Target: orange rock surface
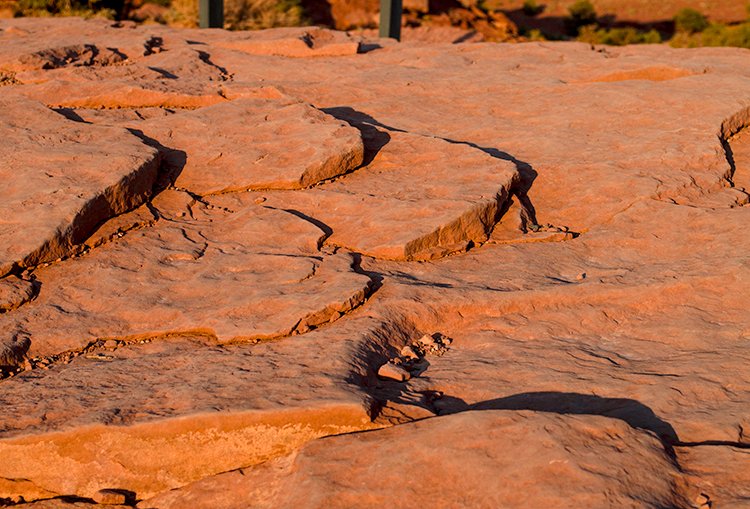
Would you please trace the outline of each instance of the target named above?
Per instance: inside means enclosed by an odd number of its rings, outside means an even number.
[[[678,50],[663,46],[601,48],[575,43],[445,45],[369,40],[313,28],[247,33],[174,29],[74,19],[0,21],[0,145],[0,274],[0,503],[48,509],[122,504],[144,508],[537,507],[739,508],[748,506],[750,404],[750,206],[750,67],[745,49]]]

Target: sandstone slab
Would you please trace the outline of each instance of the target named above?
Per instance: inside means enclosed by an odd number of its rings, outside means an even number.
[[[226,71],[212,64],[207,53],[195,49],[184,43],[167,51],[152,54],[139,61],[131,62],[127,65],[100,67],[91,66],[74,68],[64,67],[48,70],[33,70],[15,74],[15,78],[24,87],[14,87],[17,92],[52,107],[95,108],[139,108],[150,107],[197,108],[225,102],[222,86],[228,78]]]
[[[85,20],[80,18],[67,18],[64,24],[52,19],[39,19],[18,18],[0,21],[0,39],[2,43],[0,53],[0,70],[18,72],[33,70],[46,70],[64,67],[77,67],[119,65],[158,52],[163,41],[158,35],[159,29],[140,27],[130,24],[120,24],[102,19]]]
[[[140,208],[87,230],[73,257],[3,279],[2,362],[30,370],[3,369],[0,439],[3,497],[91,496],[103,488],[133,489],[141,498],[188,485],[152,501],[181,508],[295,502],[308,493],[300,505],[347,501],[336,485],[381,504],[395,493],[418,506],[454,497],[408,474],[421,469],[451,487],[450,471],[424,467],[455,456],[481,474],[464,482],[482,481],[494,504],[559,505],[606,506],[609,493],[619,506],[705,507],[747,503],[744,479],[750,392],[748,290],[750,279],[745,139],[750,121],[750,74],[746,50],[716,48],[677,50],[658,45],[606,49],[575,43],[441,45],[376,41],[367,53],[315,58],[282,57],[293,46],[304,56],[326,53],[323,39],[304,41],[305,28],[253,34],[146,27],[124,35],[98,21],[1,21],[6,62],[41,52],[22,66],[0,73],[4,100],[21,106],[23,95],[63,109],[55,133],[124,125],[136,131],[163,122],[180,131],[179,117],[200,118],[213,137],[234,136],[237,124],[201,108],[251,98],[271,99],[276,106],[293,96],[362,131],[365,166],[302,189],[245,192],[253,183],[205,199],[169,188]],[[449,350],[420,359],[419,374],[400,384],[377,379],[377,369],[425,334],[438,330],[455,339]],[[367,429],[392,425],[391,430],[339,437],[303,446],[324,435]],[[279,136],[268,149],[282,160],[296,150]],[[104,144],[93,144],[99,175],[108,167]],[[28,50],[6,38],[29,29]],[[507,468],[496,444],[522,460]],[[509,424],[478,422],[500,413],[512,416]],[[234,181],[242,172],[235,161],[221,168]],[[147,32],[162,39],[140,56]],[[102,48],[115,48],[128,58],[111,62]],[[483,439],[492,430],[505,430],[494,444]],[[519,205],[505,212],[504,191]],[[302,153],[292,181],[305,174]],[[192,131],[183,152],[198,147]],[[20,217],[16,205],[2,219]],[[307,123],[300,137],[315,138]]]
[[[396,132],[380,132],[376,134],[370,131],[370,144],[382,145],[367,166],[336,181],[319,186],[309,192],[269,195],[269,204],[286,209],[295,209],[325,224],[331,232],[325,243],[379,258],[407,260],[435,258],[453,252],[465,250],[470,243],[479,244],[486,241],[517,178],[517,173],[512,163],[494,158],[476,148],[439,139]]]
[[[677,457],[685,466],[685,473],[692,478],[699,491],[696,501],[696,505],[700,506],[702,501],[704,507],[723,507],[734,509],[746,507],[750,498],[750,449],[745,445],[731,442],[723,444],[700,444],[689,447],[681,447],[676,449]]]
[[[312,57],[331,57],[353,55],[359,51],[360,43],[356,38],[348,34],[317,27],[306,27],[304,28],[288,28],[259,31],[228,38],[224,37],[216,42],[216,46],[230,49],[254,55],[266,55],[297,58]]]
[[[369,290],[370,278],[352,271],[353,260],[347,255],[322,255],[316,250],[323,234],[316,226],[291,214],[250,204],[233,213],[196,204],[186,211],[191,216],[178,220],[165,220],[153,227],[134,231],[115,243],[109,243],[67,263],[52,265],[36,272],[45,289],[34,302],[10,314],[1,315],[4,345],[18,345],[20,340],[30,341],[30,350],[18,354],[16,363],[24,356],[42,357],[82,348],[96,340],[110,338],[142,338],[179,333],[206,334],[222,341],[271,339],[314,328],[349,311],[363,302]],[[155,202],[156,209],[163,203],[166,215],[172,202],[166,196]],[[99,285],[89,284],[93,276]],[[137,298],[130,290],[137,288]]]
[[[746,368],[750,324],[745,305],[750,265],[736,262],[743,257],[741,239],[748,208],[716,210],[687,207],[653,201],[635,205],[612,221],[610,231],[629,231],[620,239],[601,229],[567,242],[489,246],[460,258],[450,258],[432,266],[425,264],[401,279],[402,267],[394,266],[387,272],[400,281],[389,288],[393,305],[415,320],[415,327],[431,330],[439,327],[455,340],[446,356],[433,359],[424,375],[409,382],[412,394],[441,393],[435,411],[452,412],[473,408],[543,409],[614,416],[662,436],[670,444],[716,441],[738,442],[738,430],[746,426],[745,400],[750,396],[750,380]],[[646,218],[658,217],[667,225],[691,225],[690,231],[666,227],[659,232],[635,226]],[[640,265],[645,253],[660,253],[650,266]],[[506,264],[491,263],[501,255]],[[372,271],[371,264],[363,264],[364,270]]]
[[[166,171],[174,175],[175,186],[202,195],[260,189],[290,189],[306,187],[355,169],[362,163],[363,147],[359,131],[309,105],[294,100],[239,99],[235,101],[179,115],[163,117],[132,126],[164,147]],[[286,146],[286,150],[278,150],[278,146]]]
[[[157,151],[123,129],[83,125],[69,121],[38,103],[5,96],[0,106],[0,132],[3,146],[0,166],[5,184],[1,190],[0,217],[0,276],[12,270],[31,266],[67,255],[75,244],[82,242],[99,223],[139,205],[148,198],[156,178],[159,162]]]
[[[12,276],[8,276],[0,280],[0,313],[8,312],[18,307],[32,299],[36,293],[35,285],[33,281]]]
[[[0,417],[0,478],[28,480],[0,484],[0,498],[21,495],[32,501],[41,490],[58,495],[94,496],[100,489],[114,487],[134,491],[140,499],[228,470],[245,467],[289,454],[307,441],[323,436],[373,428],[370,417],[372,403],[367,394],[346,382],[353,374],[352,360],[366,340],[361,333],[373,327],[372,319],[357,319],[337,332],[325,329],[273,343],[220,345],[204,337],[176,337],[120,345],[115,351],[98,346],[99,355],[78,356],[70,362],[26,372],[4,381]]]
[[[538,507],[551,506],[624,507],[691,507],[688,498],[689,488],[657,439],[617,421],[600,417],[564,416],[530,412],[484,411],[431,419],[384,430],[323,439],[308,443],[286,463],[276,462],[211,478],[141,503],[138,507],[163,509],[182,507],[188,503],[201,508],[200,500],[216,500],[221,508],[264,507],[344,508],[413,507],[414,500],[430,500],[433,507],[446,508],[469,507]],[[213,494],[222,490],[238,495],[236,500]],[[260,482],[268,487],[262,495],[254,488]]]

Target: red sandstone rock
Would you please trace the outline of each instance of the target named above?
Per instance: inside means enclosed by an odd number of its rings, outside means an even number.
[[[359,131],[308,105],[292,100],[239,99],[232,102],[180,115],[174,115],[155,119],[133,126],[163,146],[166,170],[175,176],[175,185],[201,195],[242,191],[252,189],[292,189],[306,187],[353,170],[362,163],[363,147]],[[286,146],[288,150],[278,151],[279,144]]]
[[[100,489],[93,497],[93,499],[96,503],[106,505],[132,505],[133,501],[130,492],[114,489]]]
[[[750,398],[747,236],[750,164],[745,140],[750,122],[750,70],[744,49],[676,50],[662,46],[595,48],[578,43],[443,45],[379,42],[380,48],[358,55],[350,37],[322,31],[306,42],[303,29],[247,34],[151,27],[115,28],[109,22],[74,20],[2,20],[0,24],[4,150],[0,247],[21,246],[0,267],[0,365],[0,498],[18,501],[68,495],[87,497],[111,487],[135,491],[143,507],[335,507],[356,492],[359,505],[375,504],[565,506],[741,507],[746,500],[747,402]],[[379,380],[377,369],[434,330],[456,340],[410,366],[412,378],[400,384]],[[157,153],[145,143],[185,151],[186,165],[156,168]],[[253,173],[243,160],[261,152],[272,163]],[[100,210],[89,205],[113,187],[119,198]],[[274,130],[259,129],[264,114],[278,115]],[[66,507],[67,501],[37,501],[33,507]],[[305,189],[242,191],[262,185]],[[168,187],[175,175],[178,185],[207,198]],[[364,165],[358,168],[360,135]]]
[[[750,496],[750,450],[738,443],[734,446],[729,443],[721,445],[716,444],[712,445],[707,444],[676,448],[677,459],[685,466],[685,473],[693,480],[699,493],[693,497],[696,507],[725,507],[735,509],[745,507]]]
[[[12,276],[8,276],[0,280],[0,312],[8,312],[18,307],[32,299],[35,295],[34,286],[31,281]]]
[[[141,503],[139,507],[165,509],[184,507],[208,507],[201,500],[212,500],[215,508],[263,507],[338,508],[413,507],[414,501],[429,501],[432,507],[535,507],[576,506],[605,507],[691,507],[688,500],[693,493],[657,439],[651,435],[636,431],[619,421],[598,417],[566,416],[529,412],[487,411],[425,420],[384,430],[323,439],[309,443],[290,459],[213,477]],[[221,491],[242,494],[243,502],[227,500]],[[258,485],[268,486],[267,490],[258,490]]]
[[[287,28],[272,30],[266,30],[229,37],[223,37],[215,42],[217,46],[256,55],[268,55],[299,58],[304,57],[326,57],[352,55],[357,53],[359,48],[359,41],[347,34],[316,27],[308,27],[306,28]]]
[[[205,338],[165,338],[106,350],[107,361],[93,355],[76,357],[68,364],[58,363],[48,370],[36,369],[3,381],[2,406],[14,410],[0,415],[0,478],[20,480],[0,485],[0,498],[21,495],[31,501],[41,489],[90,497],[99,490],[113,485],[135,492],[139,498],[149,497],[210,475],[258,463],[290,453],[312,438],[372,428],[369,397],[346,381],[352,374],[351,358],[369,341],[361,332],[370,330],[373,320],[359,320],[333,334],[326,329],[272,343],[221,345]],[[35,482],[19,482],[23,475]],[[26,446],[32,442],[38,445],[32,450]],[[61,396],[49,400],[51,392]],[[89,444],[83,450],[76,444]]]
[[[136,27],[132,25],[119,26],[114,22],[102,19],[85,20],[78,18],[67,18],[64,24],[52,19],[40,19],[18,18],[4,22],[0,35],[0,69],[8,71],[19,72],[27,70],[46,70],[64,67],[77,67],[118,65],[141,58],[159,51],[162,40],[158,35],[159,29],[152,27]]]
[[[370,279],[352,270],[352,258],[344,254],[320,257],[317,250],[324,233],[313,224],[286,212],[245,202],[234,213],[212,208],[193,202],[188,211],[190,218],[163,221],[153,228],[133,231],[115,243],[109,243],[66,264],[55,264],[36,272],[45,289],[33,303],[9,314],[0,315],[3,332],[1,345],[9,345],[21,337],[32,341],[27,356],[48,356],[84,347],[92,341],[114,337],[137,339],[178,333],[205,334],[223,341],[269,339],[307,331],[361,304],[367,295]],[[102,285],[92,289],[89,282],[93,276]],[[138,288],[137,297],[125,289]],[[158,211],[162,200],[156,200],[154,205]]]
[[[390,380],[394,380],[400,382],[407,381],[410,377],[410,373],[403,368],[390,362],[381,366],[378,371],[378,376],[383,379]]]
[[[100,222],[139,205],[149,197],[159,167],[157,152],[123,129],[93,126],[74,123],[40,104],[11,97],[5,97],[0,100],[0,136],[3,152],[0,161],[0,177],[4,182],[0,214],[4,220],[0,232],[0,274],[4,275],[12,270],[51,261],[67,255],[75,244],[82,242]]]
[[[292,194],[267,194],[270,204],[282,208],[294,208],[323,222],[333,232],[326,240],[327,244],[342,247],[377,258],[414,260],[436,258],[452,252],[465,250],[469,242],[479,244],[487,240],[498,214],[518,176],[512,164],[495,159],[475,148],[438,139],[395,132],[380,132],[385,144],[367,166],[340,180],[322,185],[308,192]]]

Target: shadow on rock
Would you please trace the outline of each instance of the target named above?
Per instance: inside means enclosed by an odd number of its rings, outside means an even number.
[[[321,109],[326,113],[338,119],[346,122],[361,132],[364,146],[364,157],[362,166],[366,166],[370,164],[384,146],[387,145],[391,138],[389,134],[384,131],[392,131],[405,132],[382,124],[377,121],[368,115],[357,111],[350,107],[334,107]]]
[[[161,156],[160,172],[154,190],[154,195],[174,184],[185,166],[187,161],[187,153],[184,151],[164,146],[158,141],[144,134],[140,129],[127,128],[128,131],[139,138],[146,144],[158,150]]]
[[[333,107],[323,109],[323,111],[338,119],[343,120],[359,130],[362,134],[365,151],[364,160],[362,166],[367,166],[376,156],[381,149],[390,141],[390,137],[386,131],[408,133],[408,131],[384,124],[365,113],[356,110],[350,107]],[[484,147],[472,142],[456,140],[437,136],[425,135],[421,133],[410,133],[440,139],[449,143],[466,145],[483,152],[492,157],[513,163],[516,167],[520,177],[518,182],[511,190],[511,195],[516,197],[523,211],[523,220],[526,225],[537,224],[536,211],[528,195],[530,189],[538,174],[530,164],[517,158],[510,154],[496,148]],[[505,207],[498,212],[497,220],[504,215],[512,201],[507,200]]]
[[[679,441],[676,431],[669,423],[660,418],[647,406],[635,400],[624,398],[610,398],[584,394],[559,392],[530,392],[484,401],[471,405],[458,398],[447,396],[443,396],[433,403],[441,416],[468,410],[527,410],[562,414],[583,415],[599,415],[622,420],[632,427],[653,432],[668,446],[678,445]]]

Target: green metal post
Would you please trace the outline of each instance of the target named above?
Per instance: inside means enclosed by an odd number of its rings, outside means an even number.
[[[379,33],[380,37],[386,37],[400,40],[401,30],[402,4],[402,0],[380,0],[380,20]]]
[[[223,0],[199,0],[199,22],[200,28],[223,28],[224,21],[223,4]]]

